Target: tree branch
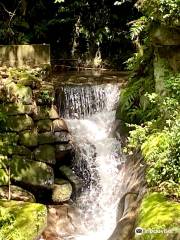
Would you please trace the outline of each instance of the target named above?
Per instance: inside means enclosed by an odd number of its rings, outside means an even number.
[[[0,4],[6,13],[8,13],[8,14],[10,18],[8,24],[9,29],[11,30],[12,34],[14,34],[14,33],[11,27],[11,23],[13,19],[13,18],[16,14],[17,8],[18,10],[20,3],[23,1],[21,0],[20,0],[17,5],[17,6],[13,12],[7,10],[7,9],[4,4],[0,2]]]

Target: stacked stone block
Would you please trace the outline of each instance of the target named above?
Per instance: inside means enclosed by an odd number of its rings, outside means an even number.
[[[0,69],[0,186],[1,192],[4,187],[11,183],[22,186],[29,189],[39,188],[50,189],[52,192],[52,196],[56,202],[64,201],[69,199],[72,192],[72,188],[67,180],[58,181],[54,179],[61,177],[61,173],[57,177],[57,168],[65,162],[70,165],[70,159],[66,159],[68,153],[72,152],[72,148],[71,135],[69,134],[67,126],[63,119],[61,119],[54,104],[55,91],[52,83],[48,81],[43,80],[38,70],[16,69],[4,67]],[[58,192],[60,196],[58,199]]]

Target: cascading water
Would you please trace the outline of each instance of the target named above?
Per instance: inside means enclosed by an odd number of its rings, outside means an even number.
[[[83,179],[84,185],[81,193],[76,200],[76,205],[80,210],[83,225],[81,233],[70,237],[70,239],[81,240],[107,240],[113,231],[116,225],[116,220],[117,206],[120,198],[121,184],[123,177],[120,168],[124,161],[124,158],[121,152],[121,147],[120,143],[112,134],[112,132],[115,120],[115,111],[119,96],[120,89],[118,83],[114,84],[88,85],[66,85],[61,88],[61,97],[63,92],[63,99],[58,99],[58,103],[60,111],[63,115],[73,136],[76,147],[75,160],[74,158],[73,168],[77,175]]]

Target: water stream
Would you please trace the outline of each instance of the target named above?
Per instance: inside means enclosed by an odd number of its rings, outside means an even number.
[[[68,238],[70,239],[79,240],[107,240],[112,233],[116,225],[117,204],[118,205],[121,193],[121,186],[123,175],[122,166],[125,160],[122,154],[121,149],[120,141],[113,136],[113,128],[115,121],[115,112],[119,96],[120,88],[118,83],[104,83],[102,84],[78,84],[65,85],[61,87],[61,94],[63,91],[63,99],[58,99],[58,103],[60,111],[65,119],[74,140],[76,150],[75,154],[75,158],[73,162],[73,168],[76,173],[83,181],[83,186],[81,192],[77,197],[76,201],[76,205],[80,212],[82,222],[83,226],[81,226],[82,232]]]

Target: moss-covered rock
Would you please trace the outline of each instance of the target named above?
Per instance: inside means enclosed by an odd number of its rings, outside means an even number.
[[[32,104],[32,91],[30,87],[28,87],[16,84],[13,82],[10,83],[6,85],[6,89],[8,93],[8,97],[9,101],[14,102],[20,102],[26,104]]]
[[[72,188],[71,184],[67,181],[62,179],[58,179],[58,181],[56,178],[55,183],[53,186],[52,200],[56,203],[58,203],[66,201],[70,199],[72,192]]]
[[[11,185],[10,188],[10,194],[11,200],[14,200],[26,202],[36,202],[36,200],[32,193],[31,193],[26,190],[22,188],[17,186]],[[0,189],[0,199],[5,200],[9,199],[8,198],[9,192],[9,190],[8,186],[1,186]]]
[[[38,136],[36,131],[22,131],[24,132],[20,133],[20,137],[19,140],[20,144],[28,147],[36,147],[38,144]]]
[[[9,116],[6,121],[6,123],[4,129],[4,130],[8,130],[13,132],[17,132],[25,130],[29,130],[33,128],[34,124],[33,120],[32,119],[32,118],[27,115],[23,115],[21,116]]]
[[[71,140],[71,136],[68,132],[64,131],[60,131],[62,132],[55,132],[54,135],[54,142],[57,143],[67,143]]]
[[[61,173],[72,185],[74,189],[74,190],[78,191],[82,186],[82,184],[83,184],[81,179],[72,171],[72,169],[67,166],[64,165],[59,168],[59,169]]]
[[[164,45],[169,46],[180,45],[180,34],[178,29],[176,28],[169,28],[161,26],[162,27],[155,28],[151,33],[151,40],[152,40],[154,44],[163,46]]]
[[[38,106],[34,114],[34,119],[37,120],[50,119],[52,120],[59,119],[59,116],[57,110],[55,106],[50,107]]]
[[[13,154],[16,154],[21,156],[25,156],[29,159],[32,159],[33,158],[33,154],[29,149],[24,146],[16,146],[15,148],[14,146],[14,150]]]
[[[23,76],[19,81],[18,79],[18,85],[27,86],[31,88],[32,89],[36,89],[41,87],[41,82],[38,78],[26,75],[27,76]]]
[[[51,146],[53,145],[49,145],[45,144],[47,145],[42,145],[35,149],[34,153],[35,155],[35,159],[38,161],[47,163],[51,164],[55,164],[56,163],[55,152],[55,147]]]
[[[53,131],[55,132],[64,131],[68,131],[68,129],[67,125],[63,119],[56,119],[58,120],[54,120],[53,123]]]
[[[5,201],[1,200],[0,203],[0,239],[5,240],[34,240],[38,238],[41,234],[47,224],[47,210],[45,206],[41,204],[33,203],[27,203],[15,201]]]
[[[62,131],[64,132],[54,132],[56,133],[50,132],[46,132],[38,134],[38,142],[39,144],[43,144],[60,143],[68,143],[71,139],[70,134],[68,132]]]
[[[165,198],[161,193],[155,193],[157,192],[153,193],[150,193],[145,196],[142,202],[140,209],[140,211],[137,222],[137,226],[142,228],[143,229],[143,233],[139,235],[136,234],[135,239],[140,240],[163,240],[180,239],[180,228],[179,230],[180,222],[180,203],[170,201]],[[152,229],[152,233],[148,233],[148,229],[150,232]],[[153,233],[153,230],[157,231]]]
[[[73,147],[72,144],[68,143],[62,143],[64,144],[60,143],[62,144],[57,144],[56,147],[56,152],[55,150],[56,157],[56,161],[60,163],[57,165],[61,164],[61,161],[65,159],[67,156],[67,159],[69,155],[70,157],[73,151]]]
[[[37,122],[37,126],[38,132],[41,132],[39,133],[43,132],[47,132],[52,130],[52,121],[48,119],[43,119],[45,120],[40,120]]]
[[[15,115],[30,114],[34,113],[33,112],[33,106],[31,105],[25,105],[21,103],[8,103],[4,104],[1,104],[0,107],[0,112],[5,112],[8,116]]]
[[[51,144],[55,142],[54,136],[52,132],[46,132],[42,133],[39,133],[38,136],[38,142],[40,145],[43,144]]]
[[[9,145],[5,145],[5,146],[0,147],[0,154],[7,155],[9,156],[10,155],[16,154],[20,155],[25,156],[30,159],[34,156],[33,155],[31,151],[27,148],[24,146]]]
[[[28,185],[36,186],[40,186],[49,188],[54,182],[54,176],[53,169],[44,163],[30,160],[22,156],[15,155],[12,157],[11,164],[11,171],[12,179],[16,180],[17,181],[22,182]]]

